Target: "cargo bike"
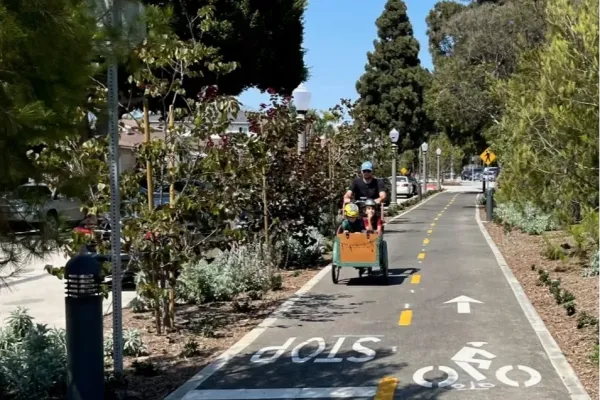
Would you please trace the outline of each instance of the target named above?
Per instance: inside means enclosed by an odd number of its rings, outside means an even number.
[[[383,284],[387,285],[389,277],[388,257],[387,244],[384,239],[382,233],[364,231],[360,233],[346,233],[338,231],[334,240],[333,253],[333,260],[331,268],[332,280],[334,284],[338,284],[340,273],[342,268],[356,268],[360,277],[373,275],[374,270],[379,270],[381,279]],[[354,202],[359,208],[365,204],[365,198]],[[380,218],[384,223],[384,208],[381,204],[380,213]]]

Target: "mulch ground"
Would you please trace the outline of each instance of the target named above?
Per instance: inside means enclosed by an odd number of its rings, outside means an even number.
[[[556,246],[567,244],[572,245],[570,236],[564,232],[548,232],[541,236],[532,236],[517,230],[506,232],[502,226],[492,222],[485,224],[490,235],[500,250],[513,273],[520,283],[534,306],[591,397],[598,399],[599,367],[591,358],[598,340],[598,325],[577,329],[577,321],[583,311],[597,318],[599,314],[598,296],[599,292],[599,277],[582,277],[583,262],[576,257],[570,257],[565,260],[550,260],[546,255],[547,244],[544,237]],[[548,287],[541,284],[538,270],[546,270],[552,280],[560,279],[562,287],[574,294],[577,312],[572,316],[568,316],[565,309],[556,302]],[[485,211],[481,209],[481,219],[485,221]]]
[[[265,319],[280,305],[320,271],[322,267],[290,271],[281,271],[283,282],[283,289],[267,293],[262,299],[239,302],[220,302],[205,304],[201,306],[186,305],[177,307],[175,330],[164,335],[157,335],[153,317],[150,312],[134,313],[129,309],[123,309],[123,330],[135,329],[140,332],[149,355],[142,357],[126,357],[124,361],[125,375],[125,400],[160,400],[179,387]],[[109,335],[112,329],[112,318],[109,314],[104,321],[105,334]],[[196,354],[189,354],[191,349]],[[108,391],[113,391],[109,386]]]

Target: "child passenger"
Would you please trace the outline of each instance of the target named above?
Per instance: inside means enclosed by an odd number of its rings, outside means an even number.
[[[381,235],[383,230],[383,226],[381,218],[377,215],[376,210],[377,204],[373,199],[368,199],[365,203],[365,212],[366,216],[363,223],[367,231],[372,232],[377,232],[378,235]]]
[[[345,217],[340,226],[338,230],[338,234],[342,232],[346,234],[351,233],[359,233],[366,230],[363,219],[359,218],[359,214],[360,212],[358,206],[355,204],[349,203],[344,207]]]

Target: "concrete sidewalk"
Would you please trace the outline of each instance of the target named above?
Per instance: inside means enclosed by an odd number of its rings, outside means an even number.
[[[5,319],[19,306],[26,307],[36,323],[48,324],[49,327],[65,328],[64,282],[55,277],[48,274],[44,269],[45,265],[62,266],[66,264],[67,259],[58,253],[48,255],[44,260],[31,260],[30,264],[19,277],[8,280],[8,287],[0,288],[0,327],[4,325]],[[135,296],[135,291],[123,291],[122,296],[123,307],[127,306]],[[112,312],[112,299],[110,295],[103,303],[103,307],[105,314]]]
[[[415,209],[396,218],[386,228],[391,278],[389,286],[382,286],[377,278],[359,278],[354,268],[343,269],[338,286],[331,283],[328,267],[304,287],[304,294],[288,301],[277,312],[197,375],[181,389],[169,396],[168,400],[280,399],[303,398],[487,399],[536,400],[590,399],[583,393],[573,397],[560,377],[571,379],[568,364],[562,367],[559,375],[501,270],[493,252],[475,220],[475,194],[443,193],[432,197]],[[561,354],[552,354],[554,362],[560,358]]]

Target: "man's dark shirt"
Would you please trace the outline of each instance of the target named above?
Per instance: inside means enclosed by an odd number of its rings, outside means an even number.
[[[379,198],[379,193],[385,190],[383,183],[381,180],[374,178],[369,183],[365,183],[362,177],[358,177],[360,178],[356,178],[351,182],[349,190],[353,192],[354,200],[359,200],[363,198],[375,200],[375,199]]]

